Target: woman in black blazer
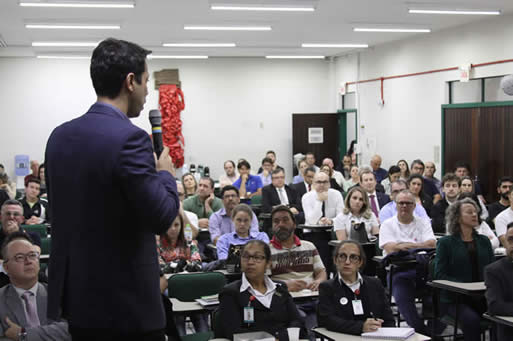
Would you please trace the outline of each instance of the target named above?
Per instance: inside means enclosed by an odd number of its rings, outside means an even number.
[[[355,335],[375,331],[381,327],[394,327],[395,323],[383,286],[377,278],[360,275],[359,270],[364,267],[366,259],[363,248],[358,242],[351,240],[346,240],[337,245],[334,252],[334,263],[337,268],[337,276],[320,284],[319,288],[318,321],[319,326],[337,332]]]
[[[259,240],[252,240],[245,245],[241,255],[241,263],[242,279],[231,283],[225,286],[219,296],[220,305],[219,309],[220,319],[220,325],[215,331],[216,337],[232,339],[234,334],[261,331],[266,331],[280,340],[288,340],[287,328],[296,327],[301,328],[301,335],[305,335],[303,328],[303,320],[285,284],[271,281],[269,277],[265,274],[267,269],[271,264],[271,252],[268,244]],[[252,310],[253,317],[251,322],[244,322],[248,307]]]

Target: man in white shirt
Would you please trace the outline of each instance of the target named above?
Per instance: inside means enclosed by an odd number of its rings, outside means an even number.
[[[333,220],[340,212],[341,213],[344,207],[344,201],[340,192],[330,188],[329,176],[326,173],[320,172],[314,175],[313,188],[315,189],[304,195],[302,199],[302,204],[305,215],[305,223],[312,225],[333,225]]]
[[[496,216],[495,220],[495,227],[496,233],[500,241],[502,246],[506,247],[506,242],[505,237],[507,230],[507,225],[513,221],[513,189],[508,194],[509,201],[510,203],[510,207],[504,210],[498,215]]]
[[[365,167],[360,170],[360,185],[367,193],[371,210],[378,218],[380,209],[387,204],[390,200],[389,196],[384,193],[378,192],[376,190],[376,180],[375,175],[369,167]]]
[[[331,168],[333,172],[332,176],[341,188],[343,188],[344,177],[343,174],[335,169],[333,161],[331,158],[325,158],[322,163],[322,165],[327,165]]]
[[[383,254],[385,255],[399,251],[421,248],[434,248],[436,244],[436,240],[429,220],[424,219],[414,216],[413,212],[416,204],[414,195],[409,190],[403,190],[397,195],[395,199],[397,207],[397,215],[387,220],[381,225],[380,234],[379,247],[384,250]],[[419,315],[416,309],[415,302],[416,276],[416,269],[411,269],[394,273],[392,280],[392,293],[401,314],[409,325],[414,328],[416,332],[426,334],[428,331],[423,320]]]
[[[309,153],[306,153],[305,159],[308,165],[308,167],[314,167],[317,173],[319,171],[319,167],[315,165],[315,160],[316,162],[315,155],[311,152],[307,152]]]
[[[224,162],[224,166],[225,174],[222,174],[219,178],[220,189],[227,185],[232,185],[238,178],[239,177],[237,173],[236,174],[236,169],[234,161],[230,160],[228,160]]]

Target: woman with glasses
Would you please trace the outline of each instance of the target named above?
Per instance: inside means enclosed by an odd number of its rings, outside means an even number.
[[[428,195],[424,193],[423,189],[424,185],[424,180],[422,176],[418,174],[413,174],[408,178],[407,185],[408,183],[408,188],[413,194],[415,196],[416,204],[420,204],[425,210],[428,216],[431,217],[431,210],[433,206],[433,201]]]
[[[383,286],[378,278],[361,275],[359,271],[364,268],[366,260],[365,254],[362,247],[358,242],[350,240],[344,240],[334,249],[333,258],[337,271],[336,276],[329,280],[322,282],[319,287],[318,320],[319,326],[337,332],[355,335],[360,335],[365,332],[372,332],[381,327],[394,327],[395,323]]]
[[[287,328],[296,327],[303,329],[303,321],[297,308],[285,284],[281,282],[274,282],[265,274],[271,265],[271,252],[268,244],[258,240],[252,240],[247,243],[242,250],[241,263],[242,279],[226,285],[219,295],[219,301],[220,327],[215,330],[217,338],[226,338],[232,340],[234,334],[261,331],[268,332],[278,340],[288,340]]]
[[[479,225],[478,208],[476,203],[468,198],[455,202],[447,208],[446,215],[447,228],[449,235],[438,240],[435,261],[435,279],[459,282],[478,282],[484,279],[484,268],[494,261],[494,255],[490,241],[488,237],[477,233],[476,229]],[[442,314],[448,314],[454,318],[458,313],[458,326],[462,329],[465,341],[480,340],[480,326],[481,316],[487,309],[484,297],[475,297],[463,295],[458,299],[456,295],[442,290],[440,297],[440,309]]]
[[[345,200],[345,206],[342,213],[338,214],[334,221],[334,229],[338,240],[355,239],[359,233],[355,230],[363,227],[366,235],[369,240],[374,239],[379,233],[379,224],[376,217],[370,209],[368,197],[365,191],[360,187],[355,187],[350,190]]]

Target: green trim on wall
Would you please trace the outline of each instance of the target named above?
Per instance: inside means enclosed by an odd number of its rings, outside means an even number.
[[[445,160],[444,156],[445,142],[445,115],[445,109],[447,109],[443,107],[447,105],[442,105],[441,112],[441,162],[441,176],[442,178],[445,174]]]
[[[357,112],[357,109],[339,109],[338,111],[337,109],[337,113],[346,113],[353,112]]]
[[[346,152],[348,148],[347,143],[347,113],[355,113],[355,123],[356,141],[358,141],[357,116],[357,109],[342,109],[337,111],[338,115],[339,143],[339,156],[342,157]]]
[[[485,78],[481,78],[481,102],[485,103]]]

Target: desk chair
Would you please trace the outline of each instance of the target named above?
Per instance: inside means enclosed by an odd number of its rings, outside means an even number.
[[[262,196],[260,195],[256,195],[251,198],[251,206],[256,205],[261,205],[262,203]]]

